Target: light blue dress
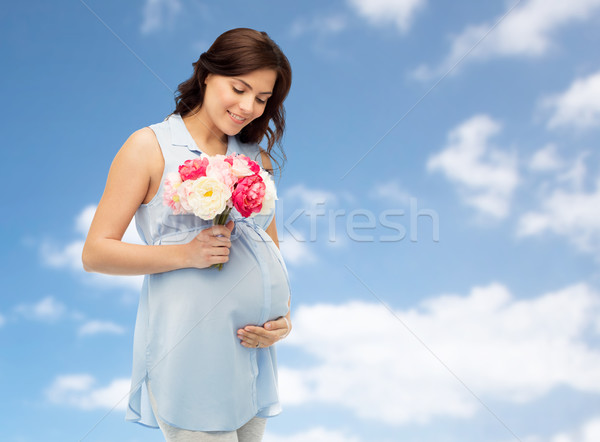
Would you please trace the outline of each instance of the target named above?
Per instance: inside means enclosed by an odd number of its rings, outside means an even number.
[[[290,288],[286,267],[278,248],[264,231],[273,218],[274,213],[245,219],[234,208],[230,216],[234,219],[229,260],[219,272],[216,268],[195,269],[190,268],[148,275],[144,279],[135,326],[132,380],[126,419],[153,427],[158,427],[149,399],[147,385],[149,380],[161,419],[172,426],[196,431],[234,431],[254,417],[273,417],[281,412],[279,398],[275,347],[251,349],[242,346],[236,332],[247,325],[259,325],[287,314]],[[167,173],[177,171],[179,165],[201,153],[179,115],[171,114],[165,121],[150,126],[157,136],[165,161],[165,167],[159,190],[150,202],[139,207],[135,216],[138,232],[147,245],[187,243],[213,223],[191,215],[173,215],[172,210],[163,204],[163,182]],[[241,152],[262,165],[258,144],[242,144],[237,137],[228,137],[227,154]]]

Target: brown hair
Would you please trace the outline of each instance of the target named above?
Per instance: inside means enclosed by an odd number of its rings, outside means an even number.
[[[275,161],[271,152],[273,147],[276,142],[281,151],[282,161],[286,158],[281,145],[281,140],[285,127],[285,111],[283,103],[289,92],[292,77],[291,68],[288,60],[279,47],[266,33],[246,28],[236,28],[228,31],[219,36],[208,50],[201,54],[197,62],[193,63],[194,71],[191,77],[179,85],[175,99],[176,107],[174,113],[179,113],[182,117],[188,114],[197,107],[202,105],[206,88],[205,79],[209,73],[225,76],[232,76],[243,75],[259,69],[272,69],[277,72],[277,76],[272,95],[268,99],[263,114],[243,128],[239,135],[241,141],[245,143],[259,143],[266,134],[268,142],[266,153]],[[272,120],[273,128],[269,125]]]

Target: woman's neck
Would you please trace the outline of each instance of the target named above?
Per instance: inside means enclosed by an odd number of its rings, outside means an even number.
[[[200,150],[208,155],[225,154],[227,150],[227,136],[214,125],[201,109],[184,116],[182,119],[194,141]]]

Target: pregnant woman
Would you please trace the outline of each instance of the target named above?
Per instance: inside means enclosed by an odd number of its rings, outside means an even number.
[[[275,343],[290,333],[290,288],[286,267],[279,251],[274,211],[245,219],[233,208],[225,225],[215,225],[192,214],[175,214],[163,201],[165,177],[186,161],[201,156],[244,154],[268,171],[272,171],[272,149],[280,143],[285,125],[283,104],[291,85],[291,69],[287,58],[266,33],[248,29],[233,29],[222,34],[194,65],[193,76],[179,85],[174,112],[163,121],[132,133],[115,157],[83,250],[84,268],[88,271],[122,275],[145,275],[137,316],[134,339],[132,385],[129,397],[127,419],[147,426],[160,427],[167,441],[226,441],[253,442],[262,440],[266,419],[280,413]],[[120,241],[134,214],[138,231],[146,245],[129,244]],[[265,150],[257,144],[266,138]],[[223,263],[221,271],[213,265]]]

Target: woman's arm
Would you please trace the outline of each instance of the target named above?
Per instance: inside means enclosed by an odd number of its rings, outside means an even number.
[[[149,128],[143,128],[132,134],[119,151],[111,165],[104,193],[98,206],[85,243],[82,255],[83,266],[86,271],[122,275],[134,275],[156,273],[187,267],[203,268],[218,263],[223,263],[228,260],[229,248],[231,244],[229,239],[233,223],[223,226],[215,226],[204,230],[187,244],[151,246],[125,243],[120,240],[139,206],[151,197],[158,189],[164,166],[164,161],[154,132]]]

